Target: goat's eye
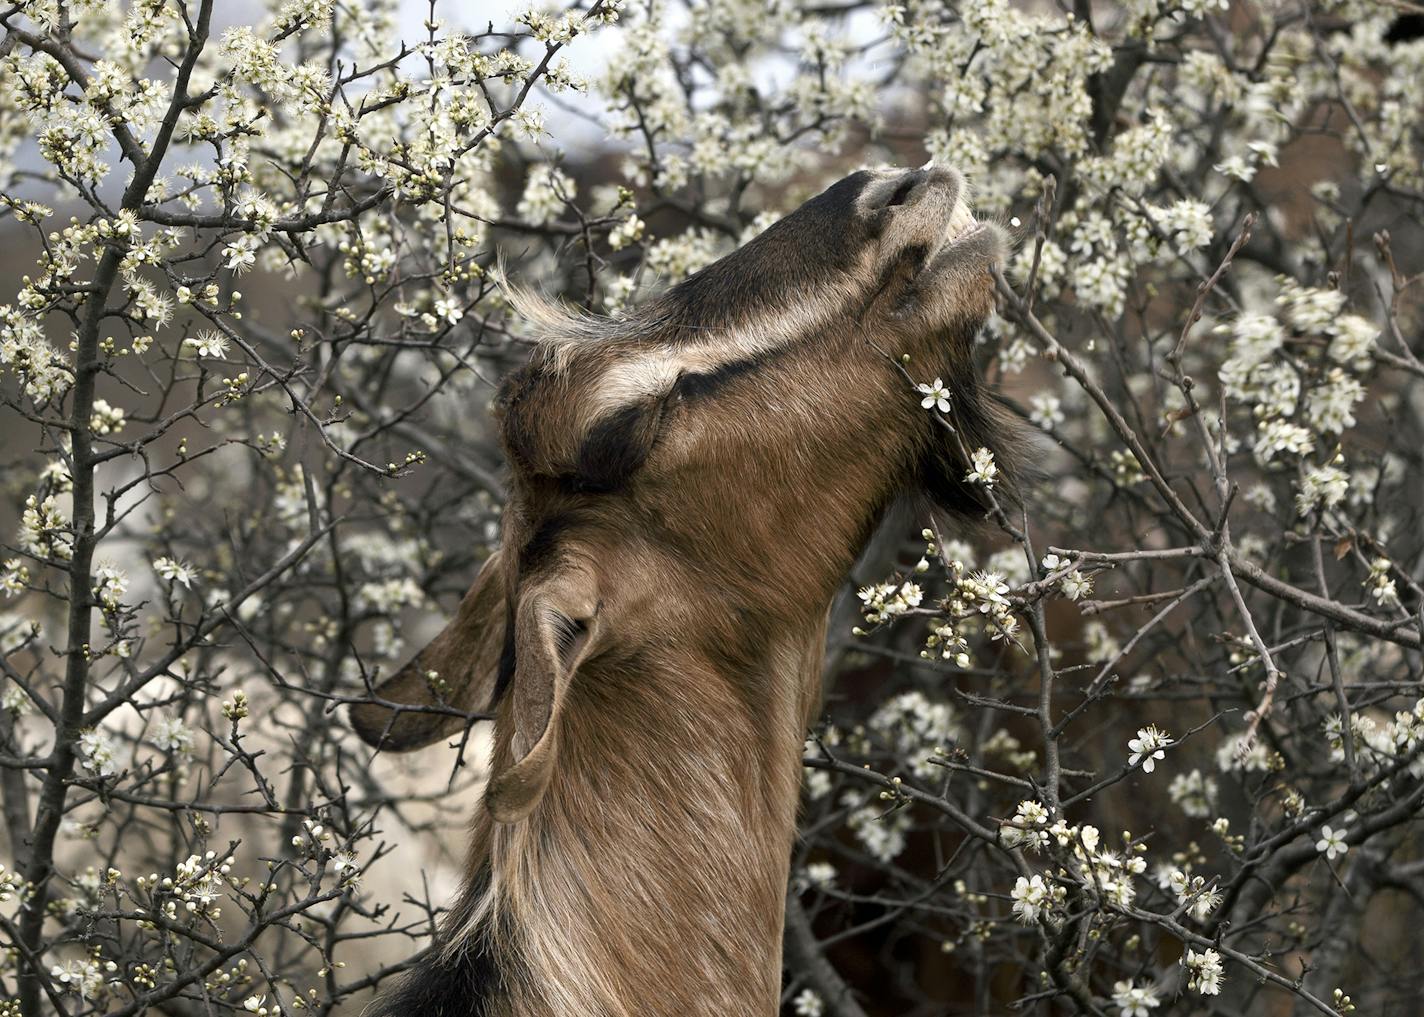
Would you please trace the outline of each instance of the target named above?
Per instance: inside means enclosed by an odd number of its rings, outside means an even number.
[[[714,373],[684,373],[679,376],[669,394],[671,403],[679,403],[711,394],[715,389],[719,380],[718,375]]]

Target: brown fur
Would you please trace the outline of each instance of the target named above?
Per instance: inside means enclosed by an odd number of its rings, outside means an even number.
[[[496,710],[490,785],[474,825],[469,886],[446,923],[437,955],[414,973],[382,1012],[408,1017],[765,1016],[777,1009],[783,908],[805,732],[818,703],[826,608],[885,507],[909,489],[926,488],[950,509],[974,508],[960,444],[1012,453],[1006,419],[975,385],[969,346],[992,303],[988,268],[1003,242],[989,225],[942,248],[948,223],[964,221],[958,176],[943,170],[862,172],[842,181],[743,248],[621,321],[575,318],[521,297],[547,333],[527,367],[508,382],[501,399],[501,425],[513,473],[501,553],[488,563],[447,630],[379,691],[388,702],[431,703],[427,670],[439,671],[450,704]],[[451,718],[368,705],[353,709],[353,723],[366,740],[404,750],[452,733]],[[960,436],[948,436],[872,340],[920,381],[953,380]]]

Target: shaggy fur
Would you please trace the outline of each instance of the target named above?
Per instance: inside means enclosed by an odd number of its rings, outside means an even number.
[[[888,504],[911,489],[925,491],[951,511],[983,511],[965,482],[965,450],[988,444],[1012,474],[1015,427],[975,383],[970,344],[991,307],[990,263],[1002,253],[999,231],[968,218],[957,173],[926,170],[859,172],[841,181],[751,242],[622,320],[599,320],[519,297],[546,335],[526,367],[505,385],[498,410],[513,477],[500,554],[489,560],[447,630],[379,691],[386,701],[496,709],[490,783],[473,827],[469,883],[444,926],[440,944],[378,1013],[402,1017],[721,1017],[775,1014],[780,983],[782,918],[805,732],[818,703],[826,613],[836,589]],[[356,729],[371,743],[406,750],[450,734],[456,720],[369,704],[352,710]],[[915,381],[950,380],[957,435],[937,425],[891,361],[903,356]]]

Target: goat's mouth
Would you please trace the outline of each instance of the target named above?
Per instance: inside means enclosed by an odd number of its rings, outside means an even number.
[[[957,200],[945,223],[934,254],[946,251],[978,234],[987,228],[987,224],[975,218],[962,198]]]
[[[929,163],[915,170],[902,171],[873,185],[870,200],[871,207],[894,216],[890,229],[900,242],[901,250],[922,256],[921,268],[930,266],[940,256],[952,253],[953,249],[990,228],[988,224],[975,218],[966,200],[967,187],[963,176],[955,170]]]
[[[886,286],[896,276],[926,291],[949,279],[977,277],[980,270],[1001,256],[1005,246],[1003,235],[994,222],[976,219],[967,200],[968,187],[961,173],[929,163],[917,169],[906,171],[885,171],[868,185],[862,203],[881,230],[881,250],[886,257]]]

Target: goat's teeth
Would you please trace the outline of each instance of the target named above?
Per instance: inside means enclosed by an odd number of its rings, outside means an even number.
[[[919,169],[922,171],[927,171],[933,168],[935,164],[935,160],[931,158]]]
[[[950,215],[945,225],[942,242],[943,246],[950,246],[972,233],[980,225],[971,212],[965,205],[957,205]]]

